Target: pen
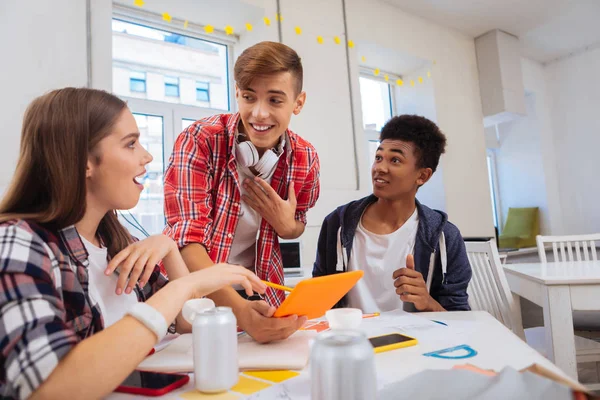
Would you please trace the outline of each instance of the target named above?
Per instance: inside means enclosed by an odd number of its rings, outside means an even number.
[[[379,316],[381,314],[378,312],[374,312],[376,313],[367,314],[363,314],[363,317],[361,318],[371,318]]]
[[[272,288],[276,289],[290,292],[294,290],[293,289],[288,287],[276,284],[266,281],[263,280],[262,282],[266,285]]]

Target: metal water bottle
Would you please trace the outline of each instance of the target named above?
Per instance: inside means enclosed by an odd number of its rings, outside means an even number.
[[[227,391],[238,382],[237,330],[236,319],[230,307],[215,307],[199,313],[195,316],[192,327],[193,343],[193,356],[195,380],[195,388],[202,392],[213,393]]]
[[[374,352],[373,348],[365,335],[359,331],[343,330],[333,330],[319,334],[312,347],[310,359],[311,381],[311,400],[376,400],[377,390]]]

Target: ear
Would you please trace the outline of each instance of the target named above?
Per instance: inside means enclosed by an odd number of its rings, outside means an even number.
[[[240,92],[240,90],[236,82],[235,87],[235,96],[236,100],[239,100]]]
[[[306,94],[303,90],[298,96],[295,101],[295,104],[293,112],[294,115],[298,115],[301,111],[305,103],[306,99]]]
[[[91,159],[89,156],[86,165],[86,179],[91,177],[94,170],[94,164]]]
[[[425,184],[431,177],[433,173],[432,169],[430,168],[421,168],[418,173],[417,180],[416,182],[419,187]]]

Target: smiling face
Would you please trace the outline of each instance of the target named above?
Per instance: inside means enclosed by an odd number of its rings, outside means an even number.
[[[288,128],[292,115],[298,115],[303,107],[306,97],[304,91],[296,95],[296,83],[291,73],[284,72],[272,75],[254,78],[247,87],[241,88],[236,85],[236,97],[241,118],[240,131],[248,136],[261,155],[267,150],[276,146],[280,138]]]
[[[414,197],[419,187],[428,181],[432,174],[431,168],[421,168],[417,167],[418,161],[415,151],[415,144],[401,140],[385,139],[381,143],[377,150],[374,162],[372,166],[372,172],[373,192],[376,197],[387,200],[400,200],[411,196]]]
[[[109,210],[124,210],[133,208],[138,202],[140,194],[144,187],[137,179],[146,174],[145,166],[153,160],[152,156],[139,142],[140,133],[132,113],[126,107],[118,118],[110,134],[101,140],[95,147],[88,158],[86,174],[87,182],[87,198],[88,206],[93,205],[96,209]]]

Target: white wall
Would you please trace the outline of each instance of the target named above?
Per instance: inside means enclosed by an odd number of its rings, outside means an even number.
[[[396,115],[405,114],[415,114],[428,118],[437,124],[437,113],[435,103],[435,97],[433,80],[426,75],[431,71],[432,65],[428,64],[410,73],[403,76],[404,85],[400,86],[394,86],[394,92],[396,108]],[[429,207],[447,212],[443,170],[444,158],[443,154],[436,171],[429,181],[419,189],[417,196],[418,200]],[[411,86],[410,81],[415,81],[415,86]],[[421,77],[423,83],[419,83],[419,77]],[[445,151],[452,151],[448,147]]]
[[[551,116],[557,163],[557,173],[560,190],[560,198],[564,229],[564,234],[600,233],[600,212],[598,212],[598,200],[600,196],[600,186],[598,182],[598,172],[600,168],[600,158],[598,154],[600,147],[600,80],[597,75],[600,70],[600,47],[551,64],[546,67],[547,83],[551,99]]]
[[[540,229],[542,234],[550,234],[550,217],[547,204],[547,194],[544,176],[543,156],[540,151],[541,143],[541,134],[536,113],[536,97],[533,93],[525,97],[525,101],[527,116],[499,125],[500,148],[496,150],[496,160],[499,192],[502,209],[502,218],[501,227],[505,224],[509,207],[540,207]]]
[[[20,135],[23,114],[28,104],[36,97],[52,89],[68,86],[84,87],[87,83],[86,40],[86,18],[85,1],[77,0],[57,0],[50,2],[43,0],[20,1],[16,0],[1,1],[0,10],[0,51],[3,56],[0,77],[0,116],[3,126],[0,136],[1,143],[0,150],[0,194],[8,184],[14,171],[19,153]]]

